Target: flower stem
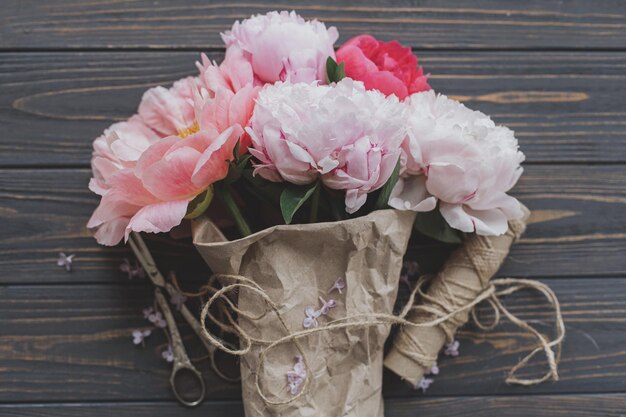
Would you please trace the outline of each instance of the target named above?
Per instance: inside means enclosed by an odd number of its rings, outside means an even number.
[[[219,188],[219,194],[222,200],[225,204],[233,218],[239,231],[242,235],[244,237],[251,235],[252,231],[244,218],[241,211],[234,200],[229,186],[225,185]]]
[[[311,198],[311,208],[309,222],[313,223],[317,222],[319,209],[320,196],[320,192],[321,184],[318,184]]]

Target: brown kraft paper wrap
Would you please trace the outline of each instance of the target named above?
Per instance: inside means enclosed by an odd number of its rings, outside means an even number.
[[[509,221],[509,232],[500,236],[488,236],[470,235],[459,249],[455,251],[445,263],[442,269],[432,281],[426,293],[427,299],[417,299],[421,309],[412,310],[406,318],[409,322],[422,323],[432,321],[436,316],[427,311],[431,309],[443,315],[449,312],[456,311],[473,300],[489,286],[489,282],[500,267],[509,252],[511,245],[524,233],[530,213],[523,205],[524,215],[522,219]],[[415,386],[427,371],[431,368],[444,344],[451,341],[456,331],[469,320],[470,309],[465,309],[449,319],[435,326],[416,327],[403,325],[393,341],[393,345],[384,360],[384,366]]]
[[[193,230],[194,244],[214,273],[243,276],[255,282],[275,304],[282,319],[278,320],[276,314],[263,314],[265,303],[258,294],[245,287],[239,288],[237,309],[257,316],[258,320],[240,319],[238,323],[245,332],[265,341],[278,340],[287,334],[305,331],[303,324],[306,307],[321,308],[320,296],[326,300],[335,299],[337,306],[318,318],[320,327],[334,320],[350,316],[365,316],[373,314],[392,314],[397,293],[402,261],[412,229],[415,213],[392,210],[380,210],[360,218],[330,223],[276,226],[235,241],[226,241],[214,224],[207,219],[196,221]],[[268,344],[253,343],[251,349],[241,357],[242,393],[246,417],[274,416],[289,417],[319,416],[330,417],[383,417],[382,380],[383,347],[390,330],[390,324],[376,324],[371,326],[348,327],[317,332],[298,339],[296,343],[281,344],[267,352],[263,366],[259,368],[260,356]],[[259,393],[259,388],[268,399],[280,401],[287,400],[295,396],[289,392],[286,374],[294,368],[295,356],[301,353],[305,359],[308,380],[302,395],[282,405],[266,403]],[[342,293],[329,290],[339,277],[346,281]],[[257,369],[260,384],[257,390]]]

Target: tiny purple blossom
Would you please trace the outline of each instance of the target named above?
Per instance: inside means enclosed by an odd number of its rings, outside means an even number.
[[[154,308],[152,307],[147,307],[142,310],[142,311],[144,319],[148,320],[151,315],[154,314]]]
[[[71,271],[72,267],[73,260],[75,256],[75,254],[68,255],[64,254],[66,253],[60,252],[59,257],[57,261],[57,265],[61,267],[65,267],[65,269],[69,272]]]
[[[160,312],[154,312],[148,316],[148,320],[156,326],[156,327],[163,328],[167,327],[167,324],[162,315]]]
[[[170,302],[175,306],[179,312],[186,301],[187,297],[186,296],[179,292],[177,292],[170,296]]]
[[[433,379],[429,378],[422,377],[422,378],[414,387],[415,390],[420,389],[425,393],[426,391],[434,381]]]
[[[149,329],[145,330],[133,330],[132,333],[133,340],[133,344],[137,345],[142,344],[140,345],[144,345],[145,338],[146,338],[151,335],[151,331],[152,330]]]
[[[337,305],[335,300],[334,299],[330,299],[326,302],[320,295],[319,299],[322,304],[322,306],[320,310],[319,311],[320,313],[325,315],[329,313],[330,308],[334,308]]]
[[[312,307],[310,306],[305,308],[305,313],[306,317],[303,322],[303,327],[305,328],[318,327],[318,323],[317,318],[321,315],[321,311],[317,310],[316,310]]]
[[[287,378],[291,394],[294,395],[298,394],[300,392],[301,386],[304,381],[306,377],[306,371],[304,363],[302,356],[299,355],[295,357],[296,362],[293,369],[287,372]]]
[[[460,342],[456,340],[454,340],[450,343],[446,344],[444,352],[444,354],[448,356],[455,357],[459,355],[459,352]]]
[[[125,258],[119,268],[123,272],[127,273],[129,280],[135,277],[140,278],[145,278],[145,272],[141,266],[140,266],[136,260],[133,266],[128,258]]]
[[[417,262],[415,261],[405,261],[403,264],[403,268],[406,272],[407,277],[410,278],[416,278],[419,272],[419,266]]]
[[[340,277],[339,279],[338,277],[334,284],[327,292],[327,293],[331,293],[332,291],[337,290],[341,295],[342,293],[342,289],[344,289],[346,285],[345,281],[344,279]]]
[[[163,350],[161,354],[163,359],[167,362],[169,363],[173,362],[174,358],[174,356],[171,344],[168,344],[167,348],[164,350]]]
[[[438,375],[440,371],[438,367],[438,365],[436,361],[432,366],[425,374],[426,375]]]

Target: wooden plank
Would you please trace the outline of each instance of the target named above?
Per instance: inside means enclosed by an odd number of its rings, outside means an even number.
[[[143,308],[151,304],[151,287],[142,285],[69,285],[0,286],[0,402],[141,401],[173,399],[168,386],[169,366],[158,355],[165,343],[165,337],[159,332],[149,337],[145,350],[131,345],[131,330],[147,325],[140,313]],[[440,372],[425,396],[496,395],[622,392],[626,390],[626,305],[626,278],[600,279],[544,279],[560,299],[567,330],[560,370],[561,381],[530,388],[507,386],[504,382],[505,374],[536,341],[509,323],[504,323],[492,332],[482,332],[469,324],[459,335],[461,356],[439,358]],[[549,335],[552,318],[544,300],[538,294],[525,292],[504,300],[511,311]],[[209,400],[239,399],[239,385],[221,382],[207,369],[205,361],[200,366],[208,380]],[[386,397],[420,398],[424,395],[415,391],[393,375],[387,373],[384,384]],[[195,338],[189,337],[186,343],[192,357],[202,356]],[[492,314],[485,306],[479,313],[482,319],[490,321]],[[528,369],[535,375],[543,371],[542,363],[538,362]],[[188,328],[182,328],[183,334],[189,336]]]
[[[425,69],[431,73],[431,83],[436,90],[466,101],[469,106],[492,115],[495,121],[514,128],[529,162],[580,161],[626,161],[626,112],[620,104],[626,93],[626,53],[489,53],[427,52],[419,54]],[[0,140],[0,166],[40,166],[87,165],[91,154],[91,141],[112,123],[128,117],[135,111],[142,94],[149,86],[167,83],[195,72],[194,63],[200,54],[193,52],[119,53],[50,53],[2,54],[0,60],[0,122],[3,126],[3,134]],[[211,58],[220,59],[222,54],[216,52]]]
[[[523,239],[514,247],[500,275],[547,277],[556,276],[612,275],[626,274],[626,209],[626,167],[621,165],[607,166],[528,166],[514,193],[545,221],[531,225]],[[3,234],[0,240],[0,283],[107,282],[125,282],[128,278],[118,269],[123,258],[129,256],[124,247],[107,248],[98,246],[84,226],[99,200],[86,188],[91,173],[87,170],[12,170],[0,170],[0,221],[3,225]],[[200,278],[209,274],[189,241],[169,242],[154,248],[164,270],[174,269]],[[422,241],[413,244],[409,256],[419,261],[432,270],[437,269],[451,247]],[[76,253],[74,270],[70,273],[55,265],[59,252]],[[166,237],[157,237],[160,242],[168,242]]]
[[[626,394],[604,394],[600,395],[579,395],[517,396],[419,398],[415,399],[386,401],[384,414],[388,417],[439,417],[443,415],[454,417],[475,417],[489,415],[505,415],[509,417],[527,417],[531,415],[537,417],[587,417],[591,415],[595,417],[621,417],[626,406]],[[209,416],[214,417],[243,417],[243,408],[241,402],[233,401],[206,402],[197,408],[187,409],[172,402],[64,404],[36,404],[0,405],[0,412],[10,413],[13,417],[61,417],[114,415],[120,417],[171,417],[184,415],[191,417]]]
[[[407,44],[422,48],[623,48],[626,41],[626,7],[621,0],[571,0],[567,2],[530,2],[483,0],[443,1],[437,0],[408,0],[396,1],[384,0],[335,2],[328,0],[304,0],[284,2],[252,2],[243,0],[214,2],[190,0],[184,2],[118,1],[97,0],[88,2],[73,0],[38,1],[34,0],[7,0],[0,11],[0,47],[7,48],[160,48],[218,47],[222,45],[219,32],[230,28],[234,20],[276,9],[295,9],[306,18],[317,18],[338,27],[342,42],[353,36],[366,32],[385,39],[396,38]]]

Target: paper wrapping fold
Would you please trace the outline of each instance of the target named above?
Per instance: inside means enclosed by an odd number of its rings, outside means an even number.
[[[501,236],[487,236],[471,235],[464,241],[463,245],[452,254],[436,277],[432,281],[426,293],[429,299],[417,301],[425,309],[413,310],[406,317],[408,321],[418,323],[429,321],[436,317],[426,311],[431,308],[444,314],[456,310],[476,298],[489,284],[490,279],[494,276],[508,254],[511,246],[524,232],[530,212],[523,206],[525,215],[522,219],[509,221],[509,231]],[[458,329],[468,321],[470,310],[467,309],[455,315],[452,319],[433,327],[415,327],[403,326],[395,337],[391,348],[384,360],[384,366],[415,386],[435,362],[438,354],[446,342],[450,341]]]
[[[253,280],[280,306],[279,311],[291,333],[303,330],[304,311],[307,306],[320,307],[319,297],[337,300],[337,307],[331,309],[329,315],[318,318],[320,325],[342,317],[375,313],[392,314],[397,292],[402,261],[412,229],[414,213],[383,209],[362,217],[341,222],[276,226],[230,243],[207,218],[196,222],[193,229],[194,244],[214,273],[241,275]],[[241,359],[242,392],[246,417],[274,416],[289,417],[383,417],[382,380],[383,347],[390,330],[389,324],[361,328],[352,328],[316,333],[298,341],[309,367],[310,383],[304,395],[292,403],[277,406],[265,404],[257,392],[255,377],[263,345],[255,345]],[[286,400],[293,395],[288,392],[286,374],[292,368],[298,351],[292,342],[278,346],[268,355],[261,376],[266,397]],[[285,335],[285,330],[273,314],[269,314],[254,322],[244,319],[239,324],[245,331],[265,340],[276,340]],[[238,296],[238,309],[251,312],[262,312],[265,303],[251,291],[241,287]],[[337,292],[327,293],[337,279],[342,277],[347,283],[342,295]]]

